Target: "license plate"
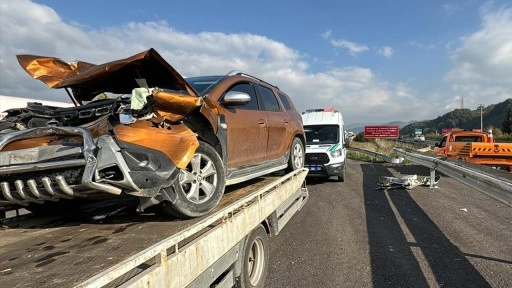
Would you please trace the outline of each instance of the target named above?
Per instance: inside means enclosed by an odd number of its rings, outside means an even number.
[[[309,171],[320,171],[322,170],[321,166],[308,166]]]

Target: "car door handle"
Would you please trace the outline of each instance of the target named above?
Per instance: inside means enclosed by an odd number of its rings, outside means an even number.
[[[266,123],[265,122],[263,119],[259,119],[258,122],[258,124],[262,125]]]

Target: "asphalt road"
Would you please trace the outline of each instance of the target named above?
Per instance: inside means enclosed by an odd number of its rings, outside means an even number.
[[[270,261],[266,287],[471,287],[512,287],[512,209],[467,186],[447,177],[442,177],[436,189],[420,186],[410,190],[400,189],[377,190],[378,176],[398,176],[408,174],[429,175],[428,169],[420,166],[390,166],[349,160],[346,183],[308,179],[310,199],[300,212],[294,216],[281,233],[270,240]]]

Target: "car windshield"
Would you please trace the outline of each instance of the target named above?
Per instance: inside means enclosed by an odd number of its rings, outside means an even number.
[[[216,84],[226,77],[227,76],[198,76],[200,77],[195,77],[185,78],[185,79],[194,89],[200,95],[204,95],[208,93]]]
[[[306,144],[334,144],[339,142],[339,125],[308,125],[304,127],[306,138]]]

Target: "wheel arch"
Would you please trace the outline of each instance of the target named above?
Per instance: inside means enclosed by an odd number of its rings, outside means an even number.
[[[303,146],[305,150],[306,144],[306,142],[305,135],[301,133],[297,132],[296,134],[295,132],[294,138],[299,138],[301,141],[303,145]],[[293,144],[293,139],[292,142]],[[290,146],[292,145],[291,143]]]
[[[198,139],[203,141],[207,143],[213,147],[217,152],[223,161],[226,162],[224,150],[222,146],[222,142],[219,138],[215,132],[214,124],[212,124],[209,118],[204,115],[198,110],[196,110],[188,114],[186,118],[183,121],[193,132],[197,134]]]
[[[267,220],[269,219],[266,219],[260,223],[264,228],[266,232],[269,236],[269,237],[272,236],[270,225],[269,221]]]

